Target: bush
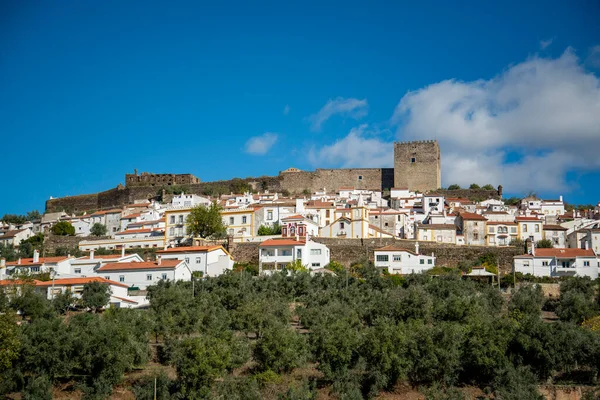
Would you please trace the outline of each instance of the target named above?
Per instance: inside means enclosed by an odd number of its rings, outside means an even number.
[[[289,372],[293,369],[302,365],[307,361],[307,345],[304,337],[299,334],[294,330],[286,326],[273,326],[266,330],[263,336],[256,344],[254,351],[254,357],[258,365],[258,369],[264,371],[271,370],[277,373],[282,373]]]
[[[52,226],[51,231],[54,234],[60,236],[74,236],[75,234],[75,229],[71,223],[67,221],[60,221],[58,222]]]

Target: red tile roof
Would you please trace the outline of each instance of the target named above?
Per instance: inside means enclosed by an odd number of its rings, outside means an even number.
[[[0,240],[2,239],[13,238],[19,233],[25,231],[25,229],[21,230],[13,230],[7,231],[2,235],[0,235]]]
[[[94,260],[99,259],[117,259],[122,257],[121,254],[114,254],[110,255],[96,255],[94,256]],[[90,258],[89,254],[88,256],[85,256],[77,258],[77,260],[83,260],[90,259]],[[129,256],[134,254],[127,254],[124,256]]]
[[[40,281],[34,280],[19,280],[7,279],[3,279],[5,280],[0,280],[0,286],[16,285],[27,284],[35,285],[35,284]]]
[[[516,222],[510,221],[511,222],[501,221],[489,221],[488,220],[487,225],[507,225],[509,226],[513,225],[517,225]]]
[[[388,245],[381,248],[378,248],[373,251],[401,251],[410,253],[414,255],[418,255],[418,254],[411,250],[397,246],[398,245]]]
[[[141,213],[134,213],[132,214],[126,215],[121,217],[122,221],[124,219],[129,219],[136,218],[141,216]]]
[[[100,277],[80,277],[78,278],[71,278],[55,279],[53,283],[53,281],[37,281],[35,286],[45,287],[55,285],[55,286],[60,286],[83,285],[87,283],[96,282],[104,283],[108,284],[127,288],[128,286],[122,283],[117,282]]]
[[[588,257],[596,257],[594,251],[590,249],[568,248],[535,248],[535,257],[548,257],[565,258]],[[527,255],[517,256],[517,258],[530,258],[534,257],[530,254],[525,254]]]
[[[301,246],[305,244],[305,242],[298,241],[290,239],[270,239],[263,241],[260,245],[260,247],[282,246]]]
[[[472,220],[487,221],[487,219],[481,215],[475,213],[465,212],[460,212],[459,215],[460,216],[464,219],[462,220]]]
[[[114,263],[109,263],[97,269],[97,271],[109,271],[132,270],[136,270],[143,269],[141,270],[152,269],[172,269],[179,265],[182,261],[175,259],[171,260],[161,260],[160,265],[156,262],[136,262]]]
[[[532,221],[537,222],[542,222],[539,218],[535,217],[521,216],[517,216],[515,219],[515,221],[520,222]]]
[[[19,265],[23,266],[31,266],[40,265],[46,263],[57,263],[68,259],[68,257],[60,256],[55,257],[40,257],[39,262],[35,263],[33,262],[33,258],[25,258],[21,259],[20,265],[17,261],[6,262],[6,266],[15,266]]]
[[[567,231],[568,229],[560,225],[552,225],[548,224],[550,225],[543,225],[543,230],[558,231]]]

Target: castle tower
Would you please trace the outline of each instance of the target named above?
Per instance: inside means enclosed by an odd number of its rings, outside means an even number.
[[[441,158],[439,145],[436,140],[426,140],[424,141],[400,142],[394,142],[394,186],[398,188],[405,187],[413,191],[425,192],[437,189],[441,187]]]

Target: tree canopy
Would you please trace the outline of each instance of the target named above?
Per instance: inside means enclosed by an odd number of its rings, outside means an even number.
[[[221,216],[222,207],[215,202],[213,202],[210,206],[198,205],[192,208],[186,220],[187,233],[193,237],[208,238],[218,238],[226,236],[226,229]]]
[[[59,221],[51,227],[51,232],[56,235],[61,236],[74,236],[75,234],[75,229],[71,223],[67,221]]]
[[[107,233],[107,228],[104,224],[98,223],[94,223],[90,229],[90,233],[94,236],[105,236]]]

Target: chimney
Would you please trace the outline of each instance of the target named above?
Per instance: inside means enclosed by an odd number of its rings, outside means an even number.
[[[19,257],[17,261],[17,264],[20,265],[21,265],[21,258]]]
[[[34,263],[38,263],[39,261],[39,252],[36,248],[36,250],[34,250],[33,255],[33,261]]]
[[[90,260],[93,260],[94,258],[94,249],[90,250]]]
[[[585,243],[585,250],[589,250],[589,241],[586,240]]]
[[[415,244],[415,251],[418,256],[419,254],[419,244],[417,241]]]
[[[161,265],[161,260],[163,258],[159,256],[157,259],[157,265]]]
[[[559,197],[559,201],[562,202],[563,202],[563,197],[561,194]]]
[[[536,257],[535,256],[535,243],[532,239],[531,242],[531,252],[532,256]]]
[[[4,268],[6,265],[6,259],[4,258],[0,258],[0,268]]]
[[[123,245],[121,251],[121,257],[124,257],[125,255],[125,245]]]

